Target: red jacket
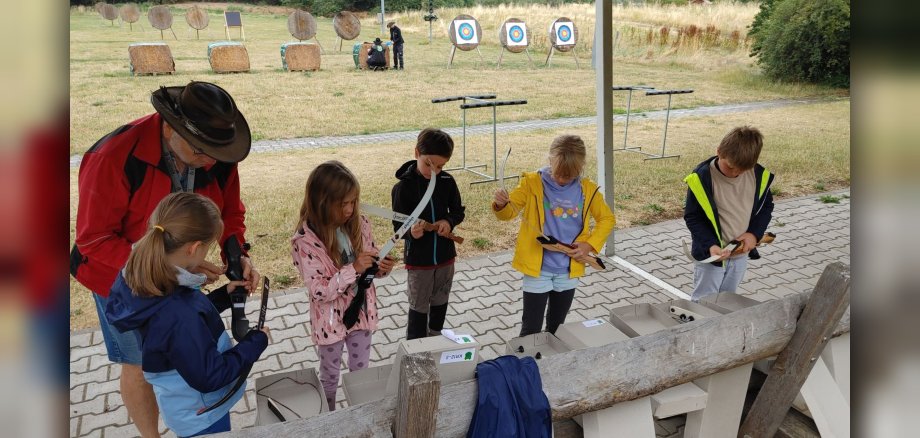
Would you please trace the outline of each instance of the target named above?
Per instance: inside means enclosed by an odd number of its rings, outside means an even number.
[[[171,192],[171,180],[161,153],[161,118],[157,112],[122,126],[100,140],[83,156],[79,173],[79,201],[77,214],[75,245],[71,253],[70,264],[71,274],[82,284],[95,293],[107,297],[119,270],[124,266],[131,251],[131,245],[142,237],[147,229],[149,217],[159,202]],[[236,164],[218,162],[214,165],[196,170],[194,191],[213,200],[221,211],[225,229],[221,241],[234,234],[243,244],[245,208],[240,198],[239,179]]]

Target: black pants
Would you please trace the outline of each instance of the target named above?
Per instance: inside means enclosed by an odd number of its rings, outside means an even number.
[[[534,293],[524,292],[524,306],[522,318],[522,327],[519,336],[524,336],[542,331],[545,311],[546,319],[546,331],[554,334],[558,327],[563,324],[573,301],[575,288],[560,292],[554,291],[543,293]],[[547,300],[549,304],[547,309]]]
[[[394,69],[401,69],[404,67],[403,52],[403,43],[393,44],[393,53]]]

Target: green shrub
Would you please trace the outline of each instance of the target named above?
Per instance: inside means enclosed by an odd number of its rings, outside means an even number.
[[[767,0],[762,3],[761,8],[752,25],[750,35],[754,41],[751,55],[759,57],[758,62],[767,76],[779,80],[816,83],[849,88],[850,50],[850,0]]]

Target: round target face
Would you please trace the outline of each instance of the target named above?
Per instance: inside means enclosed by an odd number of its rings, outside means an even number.
[[[524,30],[518,25],[513,25],[509,30],[509,35],[510,39],[514,42],[519,43],[523,40],[524,36]]]
[[[557,39],[561,42],[567,42],[571,40],[573,33],[570,27],[566,25],[562,25],[557,30]]]
[[[474,28],[468,23],[463,23],[459,25],[458,31],[459,35],[463,40],[468,41],[472,40],[475,34]]]

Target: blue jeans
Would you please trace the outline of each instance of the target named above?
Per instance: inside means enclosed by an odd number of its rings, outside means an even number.
[[[723,261],[723,267],[716,266],[709,263],[702,263],[696,262],[694,272],[694,288],[690,299],[695,302],[699,301],[702,297],[720,292],[736,292],[739,285],[743,278],[747,266],[748,256],[746,254],[741,256],[728,259]]]
[[[109,323],[105,315],[105,308],[109,298],[93,293],[100,325],[107,351],[109,360],[116,363],[135,365],[142,365],[142,359],[140,335],[136,330],[127,331],[123,333]]]

